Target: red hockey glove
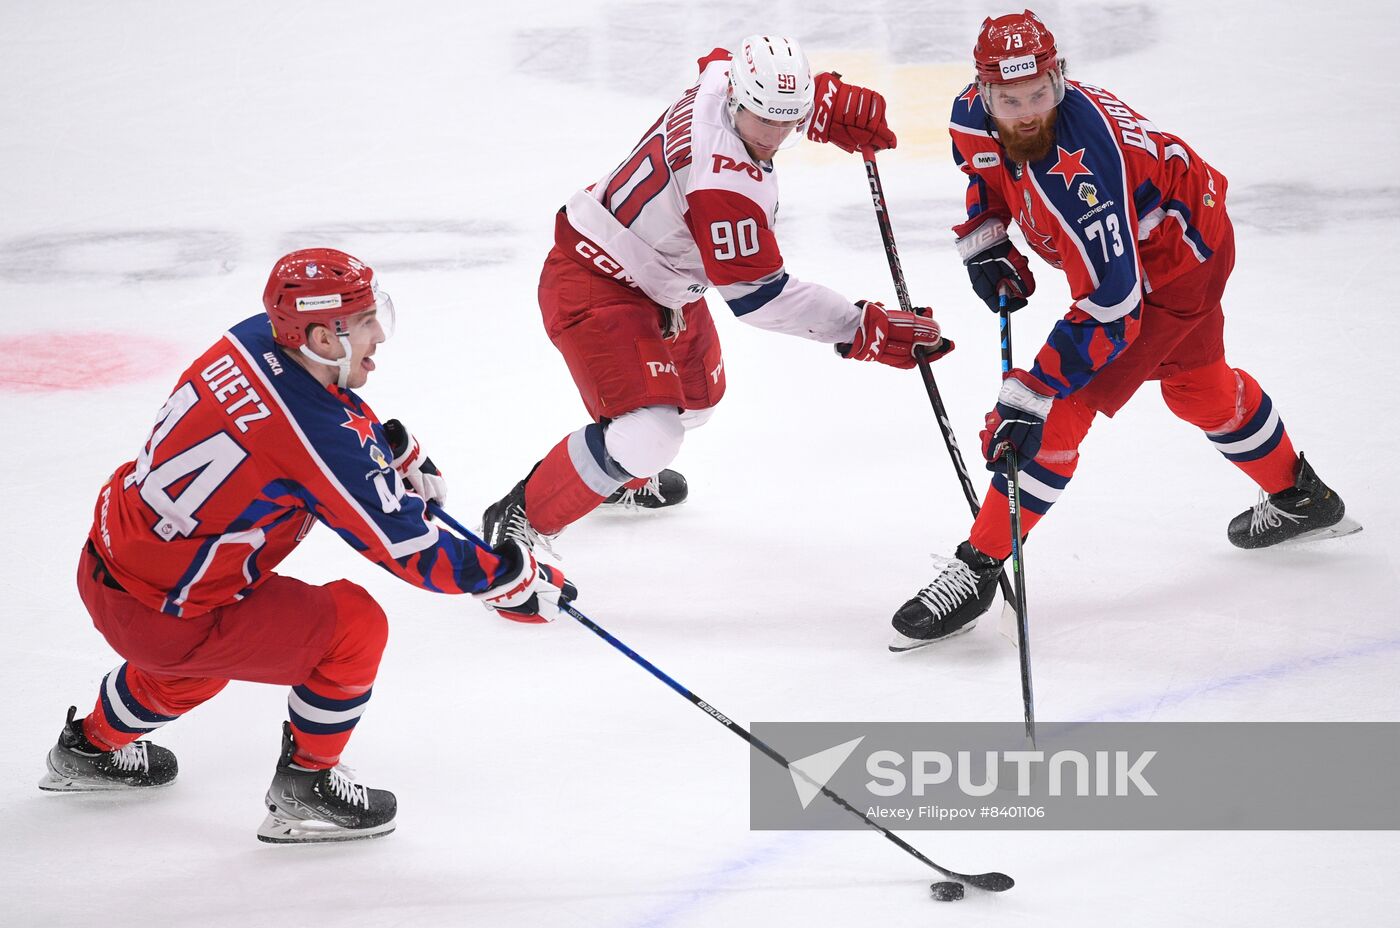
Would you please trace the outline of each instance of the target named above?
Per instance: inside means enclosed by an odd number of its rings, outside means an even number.
[[[444,478],[430,459],[423,455],[418,440],[396,419],[391,419],[382,424],[394,457],[392,463],[394,467],[415,493],[425,500],[445,504],[447,497],[447,486]]]
[[[544,563],[537,562],[532,552],[512,539],[507,539],[495,548],[497,555],[508,561],[514,559],[519,567],[500,579],[491,588],[471,594],[489,609],[499,612],[503,617],[522,623],[542,623],[552,621],[561,607],[576,599],[578,590],[557,567]]]
[[[876,361],[901,369],[909,369],[918,365],[916,351],[922,349],[922,355],[932,362],[953,350],[955,343],[941,337],[940,326],[932,318],[930,309],[921,307],[911,312],[900,310],[886,310],[880,302],[860,301],[855,304],[864,311],[851,342],[835,345],[837,353],[845,358],[863,361]]]
[[[954,227],[954,231],[959,237],[956,244],[971,281],[974,290],[993,312],[1000,312],[1000,294],[1004,290],[1007,296],[1006,309],[1013,312],[1027,305],[1027,299],[1035,290],[1035,280],[1025,257],[1011,243],[1007,235],[1005,222],[998,216],[985,214]]]
[[[1004,453],[1008,447],[1016,451],[1019,463],[1033,459],[1040,449],[1045,421],[1049,414],[1054,398],[1054,391],[1049,387],[1026,371],[1015,369],[1003,383],[994,410],[985,416],[985,428],[981,431],[982,451],[989,470],[1005,471]]]
[[[882,95],[870,89],[842,83],[839,73],[825,72],[815,76],[815,102],[808,130],[808,138],[817,142],[829,142],[848,152],[853,152],[864,146],[869,146],[875,150],[894,149],[898,140],[886,123],[886,102]]]

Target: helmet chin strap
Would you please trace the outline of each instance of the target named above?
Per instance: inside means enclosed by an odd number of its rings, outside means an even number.
[[[349,339],[347,335],[342,334],[337,336],[343,351],[342,357],[337,360],[327,359],[317,354],[304,342],[299,349],[302,355],[315,362],[325,366],[338,368],[337,386],[342,389],[347,389],[352,351]]]

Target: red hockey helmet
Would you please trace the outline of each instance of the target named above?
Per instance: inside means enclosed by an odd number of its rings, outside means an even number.
[[[994,116],[1014,118],[1042,112],[1058,104],[1064,96],[1064,61],[1059,55],[1054,36],[1034,12],[1028,10],[984,20],[973,51],[978,85],[986,110]],[[1044,88],[1020,88],[997,95],[991,92],[991,87],[1035,81]]]
[[[271,320],[275,342],[295,350],[306,344],[306,330],[313,324],[327,325],[335,335],[344,335],[348,330],[347,320],[362,312],[379,307],[388,297],[379,292],[372,269],[357,259],[341,251],[327,248],[313,248],[292,252],[279,260],[270,274],[263,296],[264,306]]]
[[[1033,12],[1028,9],[1019,14],[1009,14],[984,20],[974,50],[977,78],[982,83],[1009,83],[1030,79],[1059,68],[1061,64],[1053,34]]]

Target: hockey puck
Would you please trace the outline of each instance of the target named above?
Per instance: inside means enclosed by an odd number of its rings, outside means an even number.
[[[964,887],[961,883],[952,881],[934,882],[930,887],[933,898],[938,901],[957,901],[964,898]]]

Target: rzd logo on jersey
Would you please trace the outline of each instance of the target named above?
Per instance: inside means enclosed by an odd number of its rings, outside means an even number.
[[[717,174],[724,170],[746,173],[755,181],[762,182],[763,176],[760,170],[752,164],[747,162],[737,162],[723,154],[714,154],[712,172]]]

